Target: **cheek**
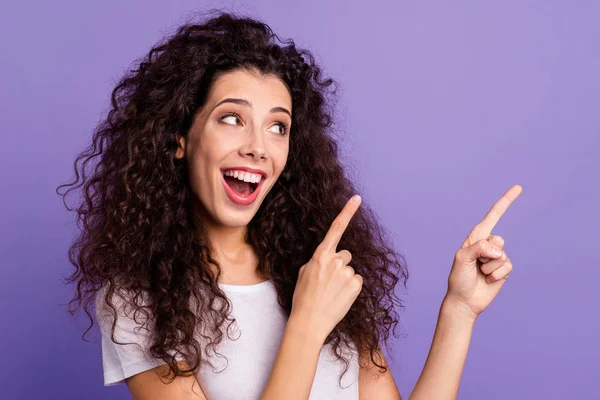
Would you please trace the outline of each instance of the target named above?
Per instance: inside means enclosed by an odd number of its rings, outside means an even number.
[[[217,166],[217,161],[212,153],[196,148],[189,156],[188,166],[189,178],[189,183],[197,195],[208,193],[210,189],[209,185],[211,185],[212,177]]]
[[[276,170],[281,171],[286,165],[289,153],[289,142],[284,144],[280,144],[276,147],[272,153],[273,163]]]
[[[191,155],[192,165],[197,174],[203,175],[210,174],[212,169],[216,168],[219,162],[229,150],[224,146],[226,142],[221,140],[217,140],[211,135],[206,135],[196,143]]]

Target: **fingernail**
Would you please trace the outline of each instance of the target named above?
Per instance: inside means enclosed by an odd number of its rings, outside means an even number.
[[[354,202],[352,203],[359,204],[361,201],[361,196],[357,195],[355,195],[352,201]]]
[[[500,248],[494,247],[493,246],[492,253],[493,255],[497,256],[501,256],[502,254],[502,250],[498,249]]]

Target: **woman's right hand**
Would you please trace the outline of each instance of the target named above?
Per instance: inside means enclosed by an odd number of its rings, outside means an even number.
[[[351,219],[362,202],[360,196],[356,195],[351,198],[333,222],[325,237],[308,262],[300,268],[297,282],[293,297],[292,308],[290,318],[294,317],[307,326],[320,340],[324,341],[330,333],[346,314],[358,296],[362,288],[363,280],[349,264],[352,257],[351,253],[346,250],[336,251],[337,246]]]

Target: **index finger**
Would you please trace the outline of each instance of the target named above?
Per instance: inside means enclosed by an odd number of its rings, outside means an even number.
[[[357,211],[362,200],[359,194],[351,197],[342,210],[334,220],[321,244],[324,248],[335,251],[343,234],[348,226],[351,219]]]
[[[486,238],[490,235],[492,230],[509,207],[520,194],[522,191],[522,185],[513,185],[491,208],[482,221],[476,226],[477,234],[482,237],[477,238],[480,240]]]

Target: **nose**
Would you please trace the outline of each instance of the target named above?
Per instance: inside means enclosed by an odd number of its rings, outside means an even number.
[[[266,152],[263,133],[261,129],[253,127],[251,131],[247,137],[245,144],[240,148],[240,155],[245,156],[251,156],[259,160],[266,158]]]

